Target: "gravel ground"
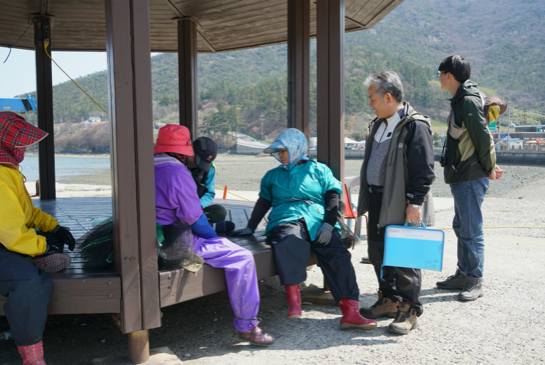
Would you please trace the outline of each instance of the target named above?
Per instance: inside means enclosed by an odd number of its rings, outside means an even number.
[[[186,365],[219,364],[439,364],[528,364],[545,363],[545,325],[543,306],[545,295],[541,285],[545,279],[545,229],[525,228],[486,229],[485,296],[475,302],[463,303],[456,300],[456,292],[435,290],[435,282],[454,272],[456,263],[456,241],[452,231],[447,229],[443,272],[427,271],[423,273],[422,300],[425,311],[419,322],[419,327],[406,336],[390,335],[386,329],[391,319],[379,320],[379,328],[372,331],[339,331],[340,309],[333,307],[305,304],[303,316],[297,319],[286,319],[286,298],[276,277],[260,282],[262,327],[276,338],[275,344],[267,348],[254,347],[236,337],[231,326],[233,316],[226,293],[219,293],[163,309],[163,327],[150,331],[151,347],[169,346]],[[48,364],[89,364],[93,358],[127,353],[127,340],[113,324],[110,315],[67,315],[49,317],[44,334],[44,343]],[[505,166],[505,179],[493,183],[483,205],[485,227],[545,227],[545,185],[542,178],[543,166]],[[218,158],[219,183],[235,190],[258,190],[259,175],[278,164],[269,158],[245,157],[222,155]],[[371,305],[376,299],[377,284],[371,266],[358,263],[366,250],[364,243],[352,251],[360,292],[360,305]],[[0,364],[20,364],[13,342],[0,343]],[[454,212],[447,209],[437,212],[437,227],[450,227]],[[318,267],[309,268],[307,284],[321,285],[323,279]],[[449,191],[440,176],[434,186],[435,196],[449,197]],[[361,161],[349,160],[346,164],[346,176],[357,176]],[[0,316],[0,332],[8,328],[5,318]]]

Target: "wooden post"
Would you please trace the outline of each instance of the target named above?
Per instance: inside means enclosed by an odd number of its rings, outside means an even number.
[[[344,179],[344,44],[345,23],[344,18],[345,7],[344,0],[318,0],[317,5],[317,127],[318,136],[317,141],[318,145],[317,150],[318,161],[322,162],[330,167],[335,177],[343,183]]]
[[[46,38],[49,42],[48,51],[51,56],[51,29],[50,18],[46,16],[39,16],[34,19],[34,38],[37,86],[37,105],[38,127],[50,134],[39,144],[39,170],[40,190],[38,193],[42,200],[56,199],[55,174],[54,143],[53,95],[52,88],[52,62],[45,52],[44,45]]]
[[[310,108],[309,104],[310,72],[310,0],[288,0],[288,127],[300,129],[309,141],[310,135],[309,116]]]
[[[178,53],[179,75],[179,91],[180,125],[184,125],[190,130],[192,140],[198,137],[198,124],[197,101],[198,96],[197,81],[197,26],[193,18],[189,17],[183,17],[178,20]]]
[[[132,364],[140,364],[144,363],[148,361],[150,356],[149,349],[149,330],[138,331],[132,332],[128,334],[129,340],[129,359]]]
[[[121,329],[123,333],[137,332],[129,335],[131,354],[138,354],[134,359],[130,358],[131,363],[138,364],[146,357],[141,355],[144,350],[149,358],[147,331],[145,341],[138,332],[161,326],[159,296],[155,218],[155,208],[152,129],[152,106],[149,4],[148,0],[105,0],[106,24],[106,40],[108,71],[108,82],[111,134],[111,148],[114,236],[116,267],[121,277],[122,289],[122,298]]]

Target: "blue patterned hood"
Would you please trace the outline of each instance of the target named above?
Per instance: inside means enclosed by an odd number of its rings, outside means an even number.
[[[309,160],[308,153],[308,142],[305,135],[300,130],[293,128],[287,128],[281,132],[273,143],[262,152],[269,153],[281,162],[278,156],[278,150],[283,149],[287,149],[289,153],[289,165],[281,167],[287,170],[302,160]]]

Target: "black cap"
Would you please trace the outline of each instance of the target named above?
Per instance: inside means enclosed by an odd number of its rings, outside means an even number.
[[[195,155],[195,162],[198,167],[204,171],[209,172],[211,167],[212,161],[216,158],[217,154],[217,145],[214,140],[207,137],[200,137],[193,141],[193,147]]]

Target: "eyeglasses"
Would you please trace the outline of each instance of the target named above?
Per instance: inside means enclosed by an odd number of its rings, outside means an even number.
[[[446,74],[446,72],[441,71],[437,71],[437,76],[439,79],[442,73]]]

